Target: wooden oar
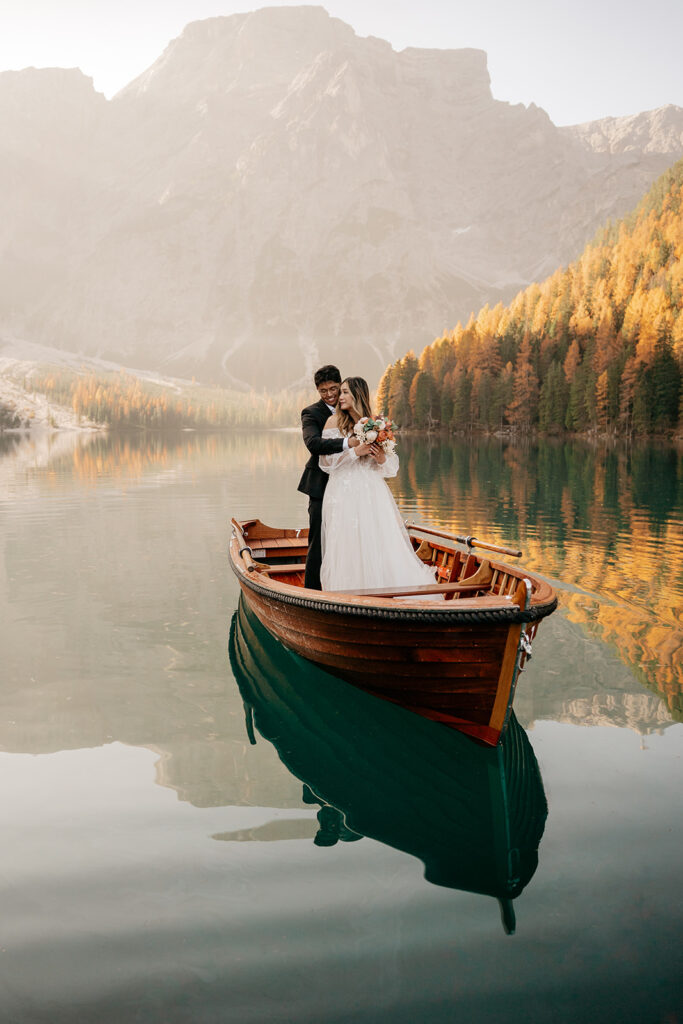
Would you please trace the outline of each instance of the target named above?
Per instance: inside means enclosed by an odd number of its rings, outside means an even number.
[[[406,529],[413,529],[419,532],[456,541],[456,542],[464,544],[471,548],[475,547],[507,555],[513,557],[520,557],[523,555],[521,550],[495,545],[480,541],[473,537],[453,534],[428,528],[419,524],[405,522]]]
[[[241,545],[238,553],[243,559],[247,571],[252,572],[257,568],[257,564],[254,560],[251,547],[247,545],[245,540],[243,526],[233,516],[231,523],[234,533]]]

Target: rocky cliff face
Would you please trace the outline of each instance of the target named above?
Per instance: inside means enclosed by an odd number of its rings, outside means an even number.
[[[627,153],[662,155],[669,154],[674,162],[683,150],[683,109],[672,104],[655,110],[618,118],[607,118],[561,129],[562,132],[581,141],[585,148],[594,152]]]
[[[97,191],[93,177],[90,138],[98,129],[107,106],[105,98],[94,91],[91,81],[76,70],[44,70],[28,69],[21,72],[4,72],[0,77],[0,330],[25,323],[26,314],[63,280],[64,260],[67,251],[69,226]]]
[[[150,69],[108,103],[75,70],[0,74],[0,114],[12,113],[0,150],[3,220],[0,332],[137,366],[227,384],[278,387],[307,379],[315,364],[330,360],[375,382],[388,360],[425,343],[487,301],[494,303],[574,257],[604,220],[628,211],[658,174],[683,153],[683,111],[673,110],[665,137],[652,119],[631,133],[632,146],[612,145],[608,128],[557,129],[541,109],[498,102],[491,97],[485,54],[477,50],[394,52],[386,41],[359,38],[320,7],[274,8],[191,24]]]

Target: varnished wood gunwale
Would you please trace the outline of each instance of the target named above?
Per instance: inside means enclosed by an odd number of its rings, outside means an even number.
[[[298,573],[282,573],[284,579],[277,580],[277,565],[263,567],[250,552],[263,540],[274,554],[286,550],[276,542],[286,541],[297,531],[283,531],[250,520],[246,537],[233,536],[229,556],[247,603],[263,625],[291,650],[362,689],[492,744],[497,743],[509,712],[513,684],[519,669],[520,636],[525,618],[521,604],[521,580],[529,579],[532,603],[549,615],[556,603],[551,584],[515,566],[487,560],[494,590],[475,597],[458,592],[455,600],[437,602],[419,598],[398,601],[380,594],[349,594],[306,590]],[[458,584],[480,571],[484,558],[436,542],[431,556],[443,579],[456,568]]]

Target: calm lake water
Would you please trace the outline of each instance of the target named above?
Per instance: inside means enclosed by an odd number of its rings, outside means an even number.
[[[401,474],[391,486],[406,516],[524,548],[524,563],[558,582],[561,609],[542,624],[515,698],[516,732],[499,754],[322,675],[261,635],[245,613],[226,556],[231,515],[289,526],[306,525],[306,499],[295,490],[305,456],[297,433],[122,438],[56,436],[50,441],[0,441],[0,760],[3,837],[1,858],[0,1019],[4,1024],[270,1022],[624,1022],[675,1024],[681,1021],[683,662],[683,459],[673,447],[597,449],[581,444],[507,445],[403,441]],[[255,746],[249,741],[244,700],[253,714]]]

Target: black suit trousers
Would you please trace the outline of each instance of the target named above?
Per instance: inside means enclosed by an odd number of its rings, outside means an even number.
[[[322,512],[323,498],[309,497],[309,544],[305,572],[305,587],[320,590],[321,588],[320,573],[322,556],[321,547]]]

